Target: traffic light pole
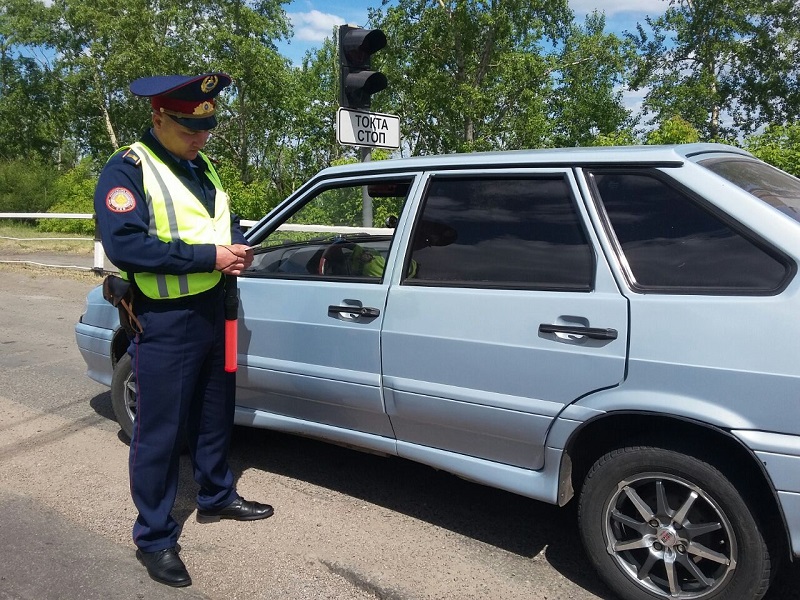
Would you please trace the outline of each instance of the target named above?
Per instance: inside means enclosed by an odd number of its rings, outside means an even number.
[[[368,192],[368,186],[362,186],[362,222],[364,227],[373,227],[373,212],[372,199]],[[371,147],[360,147],[361,161],[363,163],[371,161]]]

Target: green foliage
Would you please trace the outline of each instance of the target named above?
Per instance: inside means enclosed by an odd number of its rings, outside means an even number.
[[[266,180],[258,178],[246,183],[240,176],[237,166],[228,160],[222,160],[215,167],[225,190],[230,198],[231,210],[243,220],[258,220],[282,200],[273,186]]]
[[[270,157],[279,152],[284,140],[283,128],[289,114],[289,101],[296,94],[291,77],[288,61],[277,52],[274,41],[289,35],[289,22],[279,0],[264,0],[257,2],[242,0],[226,0],[210,3],[203,0],[192,2],[198,12],[190,39],[195,43],[195,56],[204,56],[212,68],[232,75],[233,83],[221,96],[218,108],[220,125],[214,132],[209,149],[218,158],[225,158],[236,166],[240,177],[247,183],[258,179],[257,171],[263,171],[267,178],[271,165]],[[196,72],[199,64],[193,66]]]
[[[676,114],[680,115],[698,131],[702,140],[735,139],[737,134],[748,133],[778,117],[789,120],[800,118],[800,73],[796,58],[800,35],[800,5],[794,0],[670,0],[667,10],[660,18],[645,20],[650,30],[639,24],[636,34],[629,37],[639,49],[639,60],[633,76],[633,87],[648,89],[643,106],[652,116],[651,124],[656,124]]]
[[[756,155],[796,173],[796,125],[800,120],[800,3],[794,0],[667,0],[661,17],[649,18],[624,40],[606,31],[606,20],[599,10],[577,24],[566,0],[374,0],[367,27],[383,28],[389,45],[373,57],[373,66],[387,75],[390,87],[374,96],[372,110],[401,115],[402,148],[397,152],[373,151],[372,161],[391,156],[556,146],[633,144],[640,125],[623,105],[625,88],[646,89],[647,144],[704,140],[743,140]],[[220,162],[220,173],[236,212],[246,219],[257,219],[327,165],[359,160],[360,150],[337,143],[335,124],[338,97],[337,52],[334,33],[297,65],[291,65],[275,48],[291,31],[284,0],[132,0],[122,3],[105,0],[0,0],[0,203],[6,211],[46,211],[55,201],[60,210],[91,211],[92,170],[82,159],[103,163],[116,147],[134,142],[149,123],[150,103],[128,93],[131,80],[154,74],[227,71],[235,81],[218,99],[219,122],[206,150]],[[377,223],[393,209],[376,198],[372,209]],[[79,221],[44,224],[74,228]],[[746,138],[768,123],[773,124],[761,134]]]
[[[745,139],[744,147],[758,158],[800,178],[800,122],[786,125],[771,125],[766,128],[763,133],[750,136]]]
[[[649,132],[646,136],[646,143],[651,145],[666,144],[695,143],[700,140],[699,132],[688,121],[677,115],[675,115],[660,124],[658,128]]]
[[[14,160],[0,163],[0,212],[35,213],[47,211],[56,199],[54,192],[56,173],[52,167],[39,163],[26,160]]]
[[[587,145],[590,146],[618,146],[635,145],[639,143],[638,140],[632,130],[628,129],[623,129],[623,130],[612,132],[606,134],[602,133],[597,134]]]
[[[94,214],[93,197],[97,175],[90,160],[85,159],[76,166],[63,174],[56,180],[53,192],[54,200],[47,212],[62,213]],[[94,235],[94,222],[90,220],[78,219],[40,219],[37,228],[41,231]]]
[[[633,123],[631,116],[623,104],[622,93],[618,87],[624,82],[626,67],[633,59],[633,51],[631,42],[621,40],[615,35],[605,33],[605,17],[595,12],[587,16],[583,27],[573,27],[563,46],[557,61],[559,76],[551,102],[553,118],[555,122],[552,142],[554,146],[575,146],[592,145],[598,134],[610,134]]]
[[[335,124],[338,96],[337,53],[332,37],[325,40],[321,48],[305,56],[301,65],[290,70],[282,92],[282,107],[277,125],[274,129],[276,136],[267,156],[259,165],[259,170],[272,184],[281,198],[286,197],[312,175],[345,155],[352,155],[350,150],[337,143]]]
[[[384,30],[391,44],[375,56],[375,63],[391,82],[389,88],[374,97],[373,110],[403,115],[402,132],[411,155],[509,148],[521,145],[543,145],[549,137],[549,121],[547,117],[547,95],[552,83],[553,61],[543,49],[566,35],[571,16],[566,0],[511,0],[489,3],[477,0],[398,0],[385,10],[373,10],[370,15],[371,24]]]

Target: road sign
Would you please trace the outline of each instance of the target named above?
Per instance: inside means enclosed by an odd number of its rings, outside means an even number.
[[[400,148],[400,122],[398,116],[371,112],[353,110],[345,108],[339,108],[337,112],[337,140],[342,144],[369,147]]]

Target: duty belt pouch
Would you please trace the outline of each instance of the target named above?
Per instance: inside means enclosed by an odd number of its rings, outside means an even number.
[[[129,337],[132,338],[137,334],[141,334],[143,330],[141,325],[133,310],[134,294],[134,289],[131,283],[115,275],[107,275],[103,282],[103,297],[110,303],[118,309],[120,323],[123,328]]]

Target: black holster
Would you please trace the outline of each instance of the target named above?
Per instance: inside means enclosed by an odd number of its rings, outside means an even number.
[[[120,323],[127,335],[132,339],[135,335],[143,333],[143,329],[133,310],[135,297],[135,288],[133,284],[115,275],[107,275],[103,282],[103,297],[110,303],[118,309]]]

